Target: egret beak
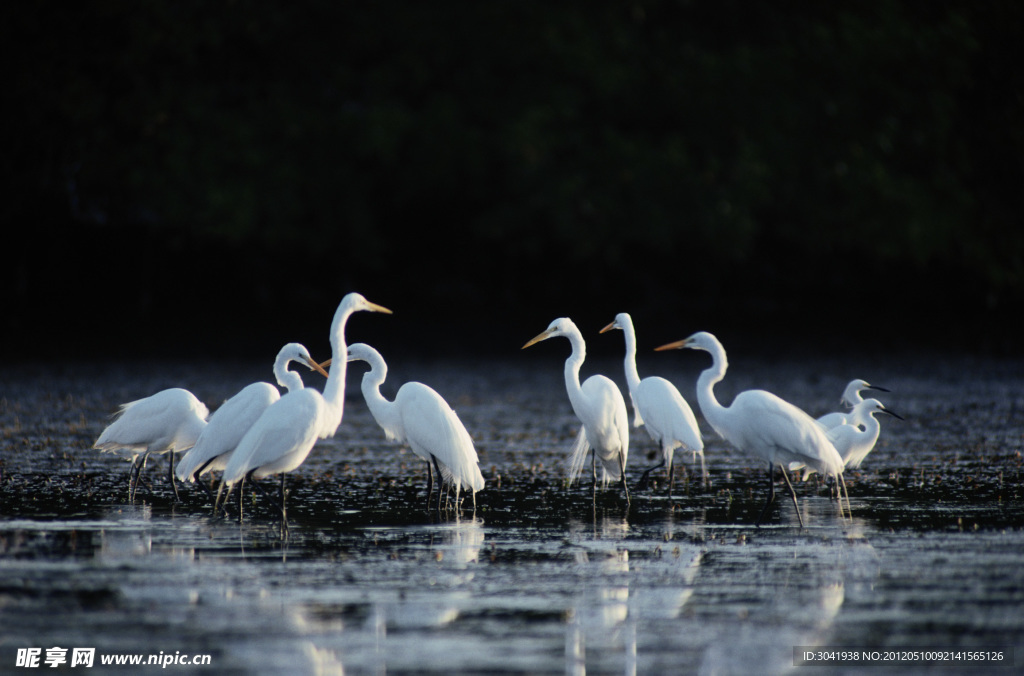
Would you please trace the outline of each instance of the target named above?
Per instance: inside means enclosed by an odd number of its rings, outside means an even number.
[[[331,358],[319,364],[319,366],[323,369],[327,369],[331,366],[333,359],[334,358]]]
[[[617,326],[616,321],[613,321],[599,331],[599,333],[604,333],[614,329],[621,328]]]
[[[551,330],[546,330],[529,341],[520,349],[524,349],[533,345],[550,337],[551,334]]]
[[[326,368],[311,359],[307,360],[304,359],[304,361],[309,368],[317,372],[326,377],[329,377],[329,373],[324,369]],[[324,364],[330,365],[330,359]]]
[[[906,420],[901,416],[891,410],[884,407],[879,411],[888,414],[902,421]]]
[[[664,351],[674,349],[682,349],[688,347],[688,343],[689,339],[685,339],[665,344],[655,348],[655,351]]]
[[[384,307],[371,302],[367,301],[368,309],[370,311],[382,313],[387,314],[394,314],[391,310]]]
[[[880,386],[872,385],[868,385],[867,388],[870,389],[876,390],[887,393],[892,392],[888,389]]]

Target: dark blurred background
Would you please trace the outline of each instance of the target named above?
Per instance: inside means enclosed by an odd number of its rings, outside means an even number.
[[[269,359],[286,340],[301,340],[323,355],[334,307],[352,289],[396,311],[393,318],[353,318],[349,338],[426,355],[512,354],[557,316],[572,316],[589,339],[620,310],[633,312],[643,350],[703,328],[717,332],[726,344],[831,352],[854,349],[957,350],[995,354],[1020,353],[1024,279],[1024,3],[1009,1],[748,2],[742,1],[393,2],[297,1],[53,2],[6,3],[0,13],[6,67],[2,218],[3,360],[252,356]]]

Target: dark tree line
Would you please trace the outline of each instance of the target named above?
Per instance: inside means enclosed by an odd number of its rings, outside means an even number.
[[[242,1],[14,3],[1,10],[10,66],[5,98],[14,120],[3,157],[7,192],[0,215],[13,234],[3,270],[11,303],[2,328],[10,344],[45,344],[59,319],[79,327],[80,352],[87,355],[98,332],[116,328],[142,352],[158,345],[238,344],[275,307],[296,327],[322,325],[342,292],[357,287],[424,320],[443,317],[446,302],[468,309],[478,321],[544,322],[562,313],[609,315],[624,309],[682,329],[687,315],[738,330],[778,322],[800,327],[838,295],[853,298],[859,284],[873,283],[902,299],[875,310],[908,330],[950,311],[987,335],[982,346],[965,328],[954,331],[972,347],[992,346],[1003,316],[1024,301],[1024,84],[1019,67],[1024,10],[1015,2],[604,2],[440,2]],[[287,339],[287,328],[265,330],[266,343]],[[209,327],[205,341],[195,342],[195,327]]]

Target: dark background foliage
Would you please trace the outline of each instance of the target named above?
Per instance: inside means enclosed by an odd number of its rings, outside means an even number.
[[[250,355],[271,357],[285,340],[301,340],[323,354],[332,310],[345,292],[355,290],[395,310],[396,317],[354,324],[350,334],[390,349],[509,354],[558,316],[571,315],[588,337],[623,310],[633,312],[644,349],[707,328],[726,342],[838,350],[862,347],[1020,351],[1015,327],[1024,308],[1024,47],[1024,5],[1014,2],[864,0],[854,3],[654,0],[630,2],[351,2],[339,1],[9,2],[0,12],[7,61],[3,218],[4,359]]]

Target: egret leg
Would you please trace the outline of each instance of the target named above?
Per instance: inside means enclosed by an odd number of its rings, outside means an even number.
[[[702,482],[705,489],[709,484],[708,475],[705,464],[705,460],[703,451],[700,451],[699,454],[701,464],[702,478]],[[696,456],[699,452],[694,452]]]
[[[275,500],[263,487],[260,482],[256,481],[253,477],[253,473],[257,470],[253,470],[248,473],[247,477],[251,485],[257,488],[260,492],[280,513],[282,520],[286,519],[282,504]]]
[[[667,492],[670,499],[671,497],[673,488],[674,480],[674,459],[668,462],[668,488]]]
[[[133,456],[129,472],[129,502],[133,504],[135,497],[135,490],[134,492],[136,469],[138,456]]]
[[[175,502],[181,502],[179,492],[176,483],[174,473],[174,451],[168,451],[168,479],[172,487],[175,497]]]
[[[200,478],[201,473],[215,460],[212,457],[211,459],[202,464],[192,475],[193,481],[200,486],[200,487],[207,495],[211,502],[214,502],[215,498],[212,492]],[[216,504],[215,506],[215,513],[216,511]]]
[[[803,528],[804,524],[802,519],[794,489],[788,477],[785,465],[780,465],[780,469],[791,496],[795,508],[797,513],[801,528]]]
[[[774,485],[774,480],[773,476],[774,472],[774,467],[773,463],[769,463],[769,470],[768,474],[769,482],[769,494],[767,499],[755,524],[758,528],[762,520],[769,507],[774,500],[775,496]]]
[[[431,498],[433,490],[433,470],[431,464],[429,460],[427,460],[426,464],[428,483],[428,493],[426,503],[426,507],[428,511],[431,503]]]
[[[438,487],[439,497],[437,510],[441,511],[441,500],[444,494],[444,487],[443,476],[436,457],[431,456],[432,461],[437,474]]]
[[[618,456],[620,471],[620,476],[623,489],[626,497],[627,505],[631,504],[628,488],[626,481],[625,471],[624,466],[624,460],[622,451],[620,450]]]
[[[135,490],[133,494],[132,501],[133,503],[137,493],[140,482],[152,498],[152,488],[142,475],[148,461],[148,453],[143,455],[143,460],[137,471],[136,477]]]
[[[596,504],[597,471],[596,473],[596,449],[592,448],[591,450],[592,456],[592,499]]]
[[[644,490],[647,485],[650,472],[659,468],[666,464],[664,457],[661,462],[657,464],[650,467],[643,472],[641,480],[638,484],[637,489],[640,490]]]
[[[285,529],[287,530],[286,518],[287,520],[286,511],[286,500],[285,479],[286,475],[283,471],[281,474],[280,487],[280,508],[282,516],[282,519],[285,523]]]

